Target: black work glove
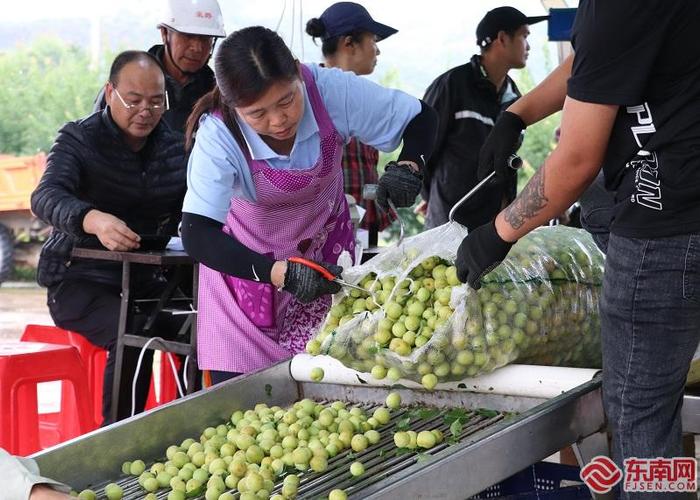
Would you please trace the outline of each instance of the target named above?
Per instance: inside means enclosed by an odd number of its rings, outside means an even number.
[[[303,264],[288,261],[283,290],[287,291],[295,296],[301,303],[310,303],[323,295],[339,293],[341,285],[324,277],[317,271]],[[343,267],[323,262],[320,264],[335,276],[339,276],[343,272]]]
[[[479,153],[477,174],[478,180],[482,180],[492,172],[496,172],[495,179],[500,183],[516,172],[507,165],[509,157],[515,153],[521,144],[521,133],[526,127],[521,118],[513,113],[506,111],[500,115],[491,131],[487,137]]]
[[[481,278],[494,269],[504,260],[514,243],[504,241],[497,233],[494,220],[484,225],[478,227],[464,238],[458,249],[456,260],[457,275],[460,281],[468,283],[471,288],[478,290],[481,286]]]
[[[378,182],[376,198],[376,202],[383,210],[388,212],[389,208],[387,199],[391,199],[396,207],[408,207],[413,205],[422,187],[422,174],[413,172],[411,168],[407,165],[391,161],[385,166],[385,172],[381,177]]]

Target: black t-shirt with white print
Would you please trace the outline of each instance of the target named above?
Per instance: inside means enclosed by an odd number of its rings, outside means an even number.
[[[572,38],[575,53],[572,75],[568,83],[568,96],[580,101],[620,106],[603,164],[607,189],[616,191],[616,215],[611,232],[625,237],[648,238],[661,237],[700,231],[700,0],[582,0],[579,5]]]

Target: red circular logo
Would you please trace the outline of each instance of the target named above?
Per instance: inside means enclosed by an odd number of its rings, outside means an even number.
[[[580,476],[586,485],[595,493],[608,493],[622,478],[622,472],[610,458],[605,456],[596,456],[587,464],[581,469]]]

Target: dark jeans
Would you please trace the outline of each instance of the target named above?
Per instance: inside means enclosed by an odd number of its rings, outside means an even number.
[[[605,189],[603,174],[602,170],[594,181],[581,196],[579,201],[580,207],[580,225],[591,234],[595,243],[603,253],[607,252],[608,241],[610,232],[610,227],[614,218],[615,201],[613,193]]]
[[[48,289],[48,305],[50,313],[57,326],[81,334],[90,342],[109,351],[104,375],[103,396],[103,426],[112,423],[111,415],[118,321],[121,302],[121,288],[87,281],[77,280],[63,282]],[[124,350],[117,421],[131,416],[132,398],[132,385],[140,349],[126,346]],[[144,354],[136,385],[135,398],[135,413],[143,411],[147,399],[152,370],[153,350],[147,349]],[[185,320],[185,316],[175,316],[165,313],[158,316],[150,334],[167,339],[173,339]],[[134,299],[157,297],[165,286],[164,282],[155,280],[135,288]],[[136,315],[132,325],[128,325],[127,331],[136,330],[145,323],[146,314]]]
[[[681,408],[685,382],[690,363],[700,339],[700,234],[651,239],[635,239],[620,237],[612,234],[608,242],[603,291],[600,307],[603,348],[603,393],[604,405],[613,441],[613,459],[622,468],[624,458],[681,457]],[[680,495],[620,492],[622,498],[651,500],[657,498],[696,498],[694,494]]]

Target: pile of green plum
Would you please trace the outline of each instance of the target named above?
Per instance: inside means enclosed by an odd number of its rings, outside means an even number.
[[[387,400],[393,409],[383,406],[369,414],[359,407],[351,407],[341,400],[323,404],[306,399],[297,402],[287,409],[258,403],[254,409],[235,411],[227,422],[204,429],[198,439],[189,438],[164,450],[164,460],[147,466],[143,460],[137,459],[122,464],[122,474],[136,476],[147,500],[153,500],[160,491],[169,490],[167,500],[181,500],[203,496],[207,500],[231,500],[236,497],[244,500],[265,499],[283,500],[296,498],[299,485],[299,473],[326,471],[329,460],[345,450],[359,453],[380,441],[380,429],[390,422],[392,411],[398,408],[400,398],[396,401],[396,394]],[[104,497],[111,499],[121,498],[121,488],[113,483],[104,489]],[[354,477],[363,473],[362,465],[355,462],[347,468]],[[331,499],[346,499],[344,490],[334,490],[328,493]],[[80,493],[86,500],[95,498],[95,493],[89,489]]]
[[[380,279],[372,272],[358,282],[367,292],[363,293],[356,289],[351,289],[349,294],[332,306],[318,336],[309,343],[309,349],[319,348],[321,343],[340,326],[354,319],[365,319],[369,317],[368,313],[380,310],[381,318],[376,318],[376,332],[369,340],[380,347],[389,349],[399,355],[406,356],[429,341],[434,331],[446,322],[452,316],[454,309],[449,305],[453,287],[462,285],[457,277],[456,268],[438,257],[434,256],[426,259],[413,269],[405,279],[399,280],[393,275],[387,275]]]
[[[519,346],[517,358],[518,363],[559,366],[599,368],[601,363],[600,326],[598,310],[604,267],[604,257],[587,231],[561,226],[538,228],[515,245],[502,265],[486,276],[479,297],[479,305],[472,306],[473,317],[480,317],[487,335],[498,330],[505,338],[509,326],[514,340],[524,337],[524,342]],[[512,301],[516,302],[519,311],[513,315],[514,305]],[[467,332],[472,325],[467,323]],[[496,309],[488,304],[496,304]]]
[[[315,337],[306,346],[310,354],[329,354],[353,369],[370,373],[376,379],[413,379],[431,390],[439,381],[452,381],[483,374],[517,360],[521,363],[598,368],[600,364],[600,348],[598,304],[603,268],[603,256],[586,232],[561,226],[537,229],[515,245],[502,265],[484,277],[481,289],[475,291],[460,283],[454,265],[440,256],[420,257],[409,264],[405,272],[392,266],[385,272],[375,270],[364,275],[357,283],[367,292],[347,288],[334,298],[334,303]]]

